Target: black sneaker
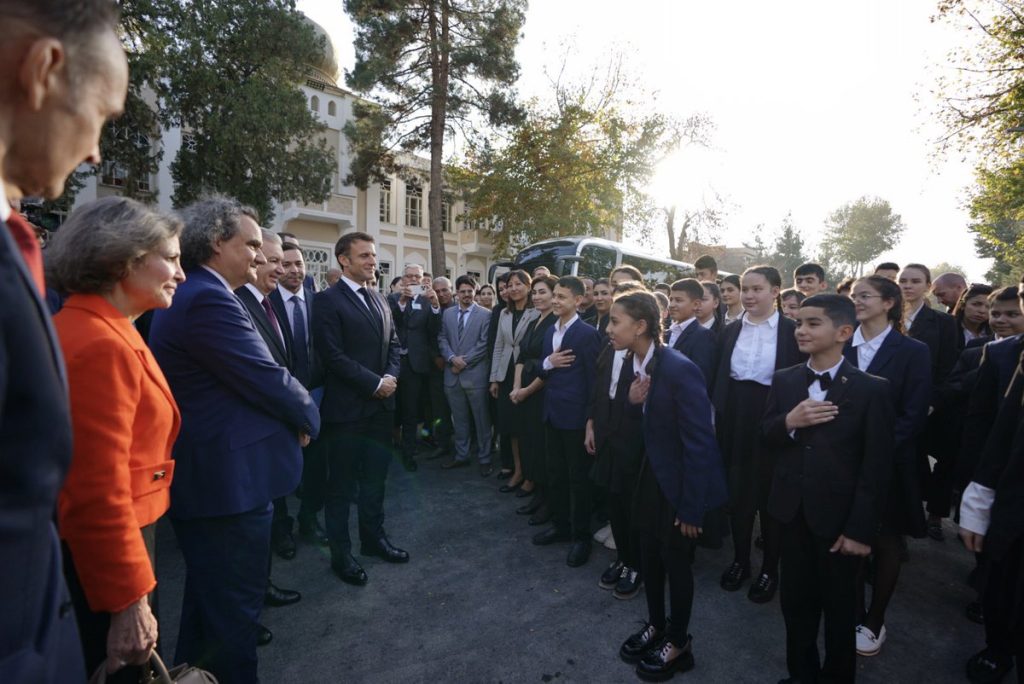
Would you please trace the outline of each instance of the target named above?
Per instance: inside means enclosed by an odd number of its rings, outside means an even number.
[[[1012,658],[998,654],[989,649],[985,649],[969,658],[966,664],[966,675],[968,680],[974,684],[998,684],[1013,667]]]
[[[691,670],[695,665],[692,653],[692,637],[688,635],[685,645],[677,645],[667,638],[645,654],[637,665],[636,670],[637,676],[646,681],[660,682],[672,678],[676,672],[685,672]]]
[[[740,589],[745,580],[750,577],[750,573],[749,566],[746,567],[742,566],[737,562],[733,562],[722,574],[720,580],[721,587],[727,591],[736,591]]]
[[[606,590],[611,590],[615,588],[622,574],[624,567],[622,561],[616,560],[608,566],[608,567],[602,574],[599,583],[599,587]]]
[[[622,645],[619,652],[621,659],[628,663],[636,663],[640,661],[647,652],[661,641],[662,633],[649,623],[644,623],[642,629],[628,638]]]
[[[622,575],[615,587],[613,594],[615,598],[624,600],[633,598],[637,595],[642,585],[642,581],[637,570],[632,568],[624,567],[622,571]]]
[[[777,579],[766,573],[761,573],[757,579],[751,586],[748,592],[748,598],[755,603],[766,603],[772,600],[777,590],[778,584]]]

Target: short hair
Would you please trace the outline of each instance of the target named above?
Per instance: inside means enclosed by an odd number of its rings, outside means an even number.
[[[583,281],[585,285],[587,281],[589,281],[591,285],[591,287],[593,287],[595,283],[595,279],[589,276],[579,276],[581,281]]]
[[[836,287],[836,293],[841,295],[844,291],[847,292],[852,291],[852,288],[857,279],[855,277],[851,276],[842,280]]]
[[[681,292],[687,294],[692,300],[700,300],[704,297],[705,293],[704,287],[699,281],[694,278],[685,278],[671,283],[670,292]]]
[[[302,252],[302,248],[298,243],[288,240],[282,239],[282,251],[288,251],[292,250]]]
[[[649,334],[656,345],[662,345],[663,325],[661,310],[654,295],[646,290],[634,290],[614,297],[613,305],[622,307],[626,314],[635,320],[646,320]]]
[[[897,263],[893,262],[882,262],[875,267],[875,274],[880,270],[889,270],[900,271],[900,267]]]
[[[421,276],[425,274],[425,270],[423,266],[419,264],[413,263],[406,263],[403,267],[403,274],[411,268],[417,268],[421,274]]]
[[[627,264],[622,264],[617,266],[610,271],[609,278],[611,278],[616,273],[620,272],[627,273],[630,277],[631,280],[639,281],[643,282],[643,275],[637,267]]]
[[[185,225],[181,234],[181,262],[184,269],[193,269],[207,263],[214,256],[213,243],[218,240],[223,241],[229,240],[237,235],[242,217],[247,217],[259,223],[258,212],[235,199],[222,196],[215,196],[196,201],[178,212]]]
[[[718,266],[716,261],[711,255],[701,255],[694,263],[695,270],[706,270],[704,269],[712,270],[716,272],[718,271]]]
[[[911,269],[919,270],[925,275],[925,279],[927,284],[931,284],[932,280],[930,269],[922,264],[916,263],[910,263],[904,266],[902,270]]]
[[[832,322],[837,327],[845,325],[857,326],[855,306],[851,298],[835,294],[817,294],[806,298],[801,304],[801,308],[813,307],[823,309],[824,313]]]
[[[47,250],[47,280],[56,290],[65,294],[97,294],[109,292],[115,284],[127,276],[138,259],[160,247],[163,242],[181,234],[183,227],[182,221],[176,216],[165,214],[134,200],[118,196],[109,196],[84,205],[73,212],[51,241]]]
[[[585,286],[580,278],[573,276],[561,276],[555,285],[568,289],[576,296],[585,296]]]
[[[667,309],[669,305],[669,300],[667,295],[663,292],[659,290],[655,290],[652,294],[654,295],[661,309]]]
[[[797,267],[794,272],[794,278],[801,276],[807,276],[812,275],[817,277],[820,282],[825,282],[826,276],[824,269],[816,263],[808,262]]]
[[[625,293],[637,291],[648,291],[645,285],[641,282],[633,280],[628,281],[624,281],[616,285],[612,289],[613,295],[625,294]]]
[[[806,295],[798,289],[794,288],[788,288],[780,292],[780,299],[784,301],[789,298],[794,297],[797,299],[798,303],[802,303],[806,299]]]
[[[280,235],[270,230],[261,227],[261,233],[263,242],[265,243],[269,242],[282,245],[282,252],[284,243]]]
[[[1016,286],[1008,286],[997,290],[989,296],[989,300],[990,304],[997,302],[1008,301],[1012,301],[1016,302],[1018,295],[1020,289]]]
[[[464,285],[470,285],[476,293],[477,286],[475,280],[471,276],[467,275],[461,275],[456,279],[455,284],[455,290],[457,290]]]
[[[541,276],[534,278],[531,284],[531,291],[538,283],[547,285],[549,290],[553,292],[554,288],[558,283],[559,279],[551,275]]]
[[[294,234],[290,232],[284,231],[280,231],[276,234],[281,237],[282,241],[289,241],[293,242],[297,244],[299,241],[298,237]]]
[[[367,233],[357,231],[342,235],[336,243],[335,248],[335,256],[348,256],[352,244],[357,241],[363,241],[375,243],[374,237]]]
[[[402,281],[402,277],[401,276],[397,276],[392,279],[390,286],[391,288],[396,287],[394,286]]]
[[[657,292],[667,293],[671,291],[669,284],[660,282],[654,286],[654,291]]]
[[[949,281],[960,287],[966,288],[968,285],[966,278],[961,274],[956,272],[951,271],[949,272],[945,272],[936,277],[934,281],[936,283],[943,281]]]

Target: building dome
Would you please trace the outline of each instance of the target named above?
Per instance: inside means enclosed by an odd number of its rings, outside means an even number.
[[[309,65],[316,73],[316,75],[320,76],[329,84],[336,87],[340,71],[333,42],[330,36],[322,26],[308,17],[304,15],[305,20],[318,36],[322,37],[324,44],[323,53],[321,59],[317,62]]]

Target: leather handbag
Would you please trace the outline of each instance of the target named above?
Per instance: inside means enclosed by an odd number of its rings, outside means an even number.
[[[154,651],[149,662],[150,672],[147,678],[140,680],[143,684],[218,684],[218,680],[213,675],[206,671],[186,664],[182,664],[168,670],[159,655]],[[105,684],[107,678],[106,663],[104,662],[93,674],[88,684]]]

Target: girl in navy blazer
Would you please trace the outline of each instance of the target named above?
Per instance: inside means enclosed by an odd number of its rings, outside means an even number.
[[[619,655],[628,662],[638,662],[636,672],[643,680],[660,681],[693,667],[692,638],[688,633],[693,597],[692,563],[697,540],[708,512],[724,504],[727,498],[724,470],[714,434],[713,414],[700,369],[679,352],[663,346],[661,314],[655,297],[644,291],[617,296],[610,313],[609,336],[614,349],[628,351],[624,361],[636,376],[629,388],[630,409],[641,419],[644,451],[634,503],[633,524],[639,535],[641,563],[645,577],[648,619],[643,628],[624,642]],[[671,615],[665,617],[665,577],[668,581]]]
[[[741,280],[741,298],[745,311],[741,318],[727,326],[722,334],[712,398],[718,417],[719,439],[729,478],[732,534],[734,546],[734,562],[721,574],[720,585],[727,591],[737,591],[750,576],[751,545],[755,514],[761,510],[760,526],[765,545],[760,576],[749,590],[748,597],[758,603],[771,601],[777,589],[781,531],[779,523],[764,512],[772,480],[771,462],[762,457],[760,427],[774,371],[804,362],[806,358],[798,349],[795,338],[795,324],[780,314],[778,301],[782,280],[778,270],[769,266],[756,266],[745,270]]]
[[[861,370],[888,380],[895,411],[893,469],[888,494],[884,499],[879,534],[873,548],[875,573],[871,603],[857,629],[857,648],[860,655],[875,655],[886,638],[885,612],[897,584],[904,535],[924,537],[925,521],[921,508],[919,440],[923,438],[931,399],[931,361],[929,349],[925,344],[902,334],[903,304],[900,287],[882,276],[869,276],[856,281],[851,295],[855,304],[858,327],[844,352],[847,359]],[[864,582],[863,573],[859,585],[860,606],[863,610]]]

